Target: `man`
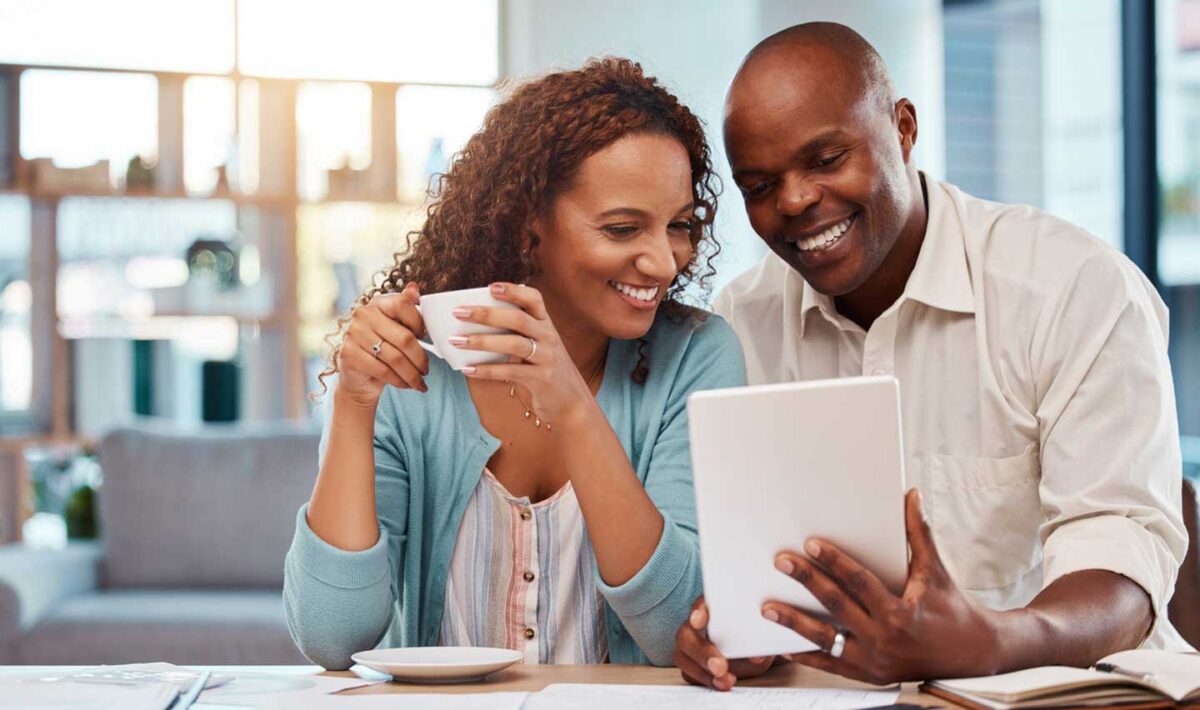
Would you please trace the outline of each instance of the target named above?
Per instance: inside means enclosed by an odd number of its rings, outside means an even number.
[[[880,57],[862,37],[840,24],[808,23],[764,39],[745,59],[728,92],[724,128],[728,157],[752,225],[773,253],[719,294],[715,310],[729,320],[743,343],[752,384],[863,375],[894,375],[901,383],[907,475],[906,521],[912,554],[907,585],[899,597],[888,591],[872,573],[826,540],[796,541],[806,552],[781,551],[775,565],[807,587],[835,618],[829,624],[785,604],[767,603],[763,616],[789,627],[824,649],[792,656],[793,661],[876,684],[937,677],[984,675],[1038,665],[1086,665],[1111,652],[1135,646],[1188,649],[1167,620],[1167,606],[1187,541],[1179,510],[1181,468],[1174,397],[1166,350],[1167,310],[1146,279],[1125,257],[1082,230],[1031,208],[988,203],[920,174],[910,157],[918,136],[916,111],[910,100],[897,98]],[[701,599],[677,636],[676,662],[690,681],[728,690],[738,678],[763,672],[774,659],[726,660],[706,638],[707,610]]]

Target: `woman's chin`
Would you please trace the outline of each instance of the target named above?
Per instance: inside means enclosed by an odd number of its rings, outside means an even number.
[[[642,338],[649,332],[653,324],[657,310],[652,310],[620,318],[608,318],[603,323],[603,330],[608,337],[620,340],[633,340]]]

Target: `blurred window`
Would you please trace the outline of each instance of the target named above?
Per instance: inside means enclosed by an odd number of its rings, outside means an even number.
[[[1157,10],[1158,132],[1158,168],[1161,193],[1160,228],[1158,247],[1159,280],[1171,311],[1170,351],[1177,394],[1185,466],[1191,475],[1200,477],[1200,0],[1160,0]]]
[[[29,278],[30,214],[29,201],[24,197],[0,195],[0,432],[4,429],[5,416],[23,413],[29,409],[31,396],[32,366],[30,319],[32,296]]]
[[[234,84],[232,80],[213,77],[190,77],[184,83],[184,181],[187,192],[195,194],[209,194],[218,191],[219,176],[223,173],[225,181],[223,189],[238,181],[238,146],[236,140],[236,126]]]
[[[271,77],[407,82],[491,84],[498,78],[498,0],[454,0],[450,2],[398,2],[394,0],[342,0],[338,2],[297,3],[291,0],[239,0],[239,64],[244,74]]]
[[[88,319],[113,317],[146,318],[155,312],[155,290],[184,286],[188,278],[187,250],[196,239],[216,239],[238,243],[236,208],[232,202],[217,200],[207,201],[172,199],[72,197],[61,200],[58,217],[60,263],[57,284],[58,315],[73,336],[85,331]]]
[[[945,0],[944,9],[947,178],[975,196],[1004,202],[1032,204],[1081,226],[1117,247],[1122,245],[1123,192],[1120,75],[1120,0]]]
[[[233,0],[45,0],[6,0],[0,3],[0,63],[141,69],[188,72],[225,73],[233,69]]]
[[[420,207],[348,202],[301,205],[298,214],[298,288],[301,322],[300,343],[311,373],[322,370],[326,353],[325,338],[336,329],[337,318],[346,315],[355,298],[369,285],[378,282],[377,274],[393,265],[395,252],[405,252],[408,232],[418,229],[424,220],[424,211]],[[309,392],[317,385],[310,374]]]
[[[242,74],[284,78],[344,79],[407,82],[490,84],[498,78],[498,0],[457,0],[445,3],[406,3],[389,0],[344,0],[338,3],[297,3],[286,0],[241,0],[238,4],[238,57]],[[232,71],[234,62],[234,0],[9,0],[0,4],[0,63],[139,69],[222,74]]]
[[[495,99],[495,91],[487,88],[467,88],[420,86],[404,86],[397,91],[396,100],[398,165],[400,194],[404,200],[419,202],[424,197],[433,174],[445,172],[453,155],[462,149],[467,141],[481,126],[485,113]]]
[[[20,91],[20,153],[25,159],[50,158],[58,168],[75,168],[90,165],[102,160],[109,161],[110,178],[114,184],[121,184],[130,159],[139,155],[151,160],[157,156],[158,128],[158,84],[152,75],[42,70],[32,70],[22,73]]]
[[[298,188],[300,196],[307,200],[322,200],[328,193],[327,170],[348,170],[365,171],[371,167],[371,91],[365,83],[304,83],[299,86],[296,111],[298,144]]]

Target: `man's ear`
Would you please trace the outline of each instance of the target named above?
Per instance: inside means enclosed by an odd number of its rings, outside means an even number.
[[[916,144],[918,133],[918,125],[915,105],[908,98],[901,98],[895,105],[894,109],[896,123],[903,159],[907,163]]]

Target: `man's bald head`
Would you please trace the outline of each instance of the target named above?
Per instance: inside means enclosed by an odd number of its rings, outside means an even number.
[[[813,79],[825,82],[835,82],[858,93],[859,98],[874,98],[883,110],[890,112],[898,97],[884,61],[872,45],[850,27],[832,22],[810,22],[789,27],[764,39],[749,52],[733,79],[727,99],[726,111],[737,109],[735,105],[739,92],[751,91],[763,81],[768,84],[791,78],[795,80]]]
[[[751,225],[777,255],[798,271],[818,292],[844,299],[882,292],[877,286],[889,277],[875,277],[903,234],[906,244],[919,243],[924,229],[924,206],[919,175],[910,158],[917,136],[916,109],[909,100],[897,97],[884,63],[872,46],[850,28],[832,23],[809,23],[791,27],[764,40],[750,52],[735,76],[726,100],[724,126],[725,147],[733,178],[742,193]]]

